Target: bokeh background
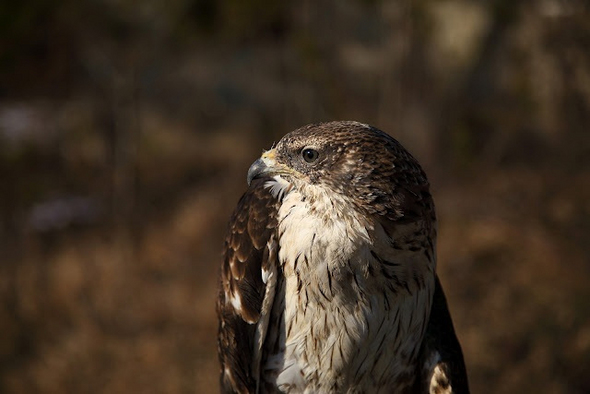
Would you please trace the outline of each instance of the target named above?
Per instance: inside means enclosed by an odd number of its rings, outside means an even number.
[[[421,161],[431,181],[439,215],[439,270],[463,347],[473,393],[589,393],[590,385],[590,7],[586,1],[352,0],[283,1],[263,0],[24,0],[0,2],[0,393],[205,393],[218,391],[214,307],[216,279],[227,220],[245,185],[248,165],[288,131],[312,121],[348,119],[371,123],[396,137]]]

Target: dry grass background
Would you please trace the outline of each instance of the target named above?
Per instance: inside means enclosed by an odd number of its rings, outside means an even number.
[[[318,120],[354,119],[374,124],[398,138],[422,162],[431,180],[439,217],[439,271],[463,347],[473,393],[585,393],[590,391],[590,221],[590,29],[590,11],[583,1],[342,1],[296,2],[178,0],[167,2],[26,1],[0,5],[0,14],[6,22],[0,29],[0,285],[0,393],[104,393],[197,393],[217,391],[216,325],[214,303],[223,235],[231,210],[244,190],[246,169],[262,150],[295,127]]]

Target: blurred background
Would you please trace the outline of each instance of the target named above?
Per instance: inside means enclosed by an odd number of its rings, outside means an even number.
[[[420,160],[430,178],[439,216],[438,267],[464,351],[473,393],[590,393],[590,6],[583,0],[470,0],[316,0],[278,2],[269,0],[25,0],[0,2],[0,393],[204,393],[217,391],[216,320],[215,313],[216,279],[227,221],[246,184],[247,167],[286,132],[315,121],[352,119],[372,124],[396,137]]]

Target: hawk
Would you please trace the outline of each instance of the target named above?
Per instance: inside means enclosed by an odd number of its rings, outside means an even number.
[[[355,121],[310,124],[286,135],[252,164],[247,175],[249,187],[240,200],[230,221],[221,271],[217,310],[219,318],[218,351],[221,364],[221,392],[252,393],[283,392],[303,393],[468,393],[467,378],[460,345],[456,337],[444,294],[436,274],[436,217],[427,179],[419,164],[396,140],[376,128]]]

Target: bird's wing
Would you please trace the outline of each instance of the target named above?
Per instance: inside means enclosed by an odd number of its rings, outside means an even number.
[[[278,201],[264,186],[268,179],[258,179],[253,181],[250,187],[240,200],[231,218],[225,242],[224,257],[220,274],[220,282],[217,308],[219,319],[218,351],[221,364],[221,384],[222,392],[255,392],[259,383],[260,363],[277,282],[278,268],[277,258],[278,246],[276,233]]]
[[[441,394],[469,394],[469,389],[465,365],[461,348],[456,336],[444,293],[437,275],[436,284],[430,318],[421,351],[420,373],[417,382],[421,387],[415,391],[420,393]]]

